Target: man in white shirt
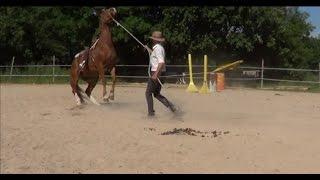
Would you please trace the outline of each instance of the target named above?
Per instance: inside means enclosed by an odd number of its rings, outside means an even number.
[[[151,36],[150,39],[152,39],[152,46],[153,46],[152,50],[146,46],[147,49],[150,54],[151,74],[151,78],[148,79],[148,81],[147,88],[145,93],[148,107],[148,116],[154,116],[155,112],[153,106],[153,99],[152,95],[173,112],[177,111],[176,110],[174,106],[167,98],[160,94],[161,89],[161,85],[158,80],[159,79],[163,85],[164,82],[162,77],[161,79],[161,75],[165,75],[164,74],[166,70],[165,65],[165,51],[161,43],[165,42],[165,38],[163,38],[162,33],[159,31],[154,31]]]

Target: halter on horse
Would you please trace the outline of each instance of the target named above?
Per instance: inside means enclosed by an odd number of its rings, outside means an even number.
[[[116,79],[116,75],[115,68],[117,55],[112,41],[111,32],[109,25],[113,21],[115,16],[117,12],[115,8],[111,8],[107,9],[101,9],[99,26],[100,32],[100,36],[92,48],[84,50],[77,54],[74,59],[71,67],[70,82],[71,87],[78,106],[84,102],[84,98],[88,98],[92,103],[99,105],[99,104],[91,94],[98,81],[101,80],[103,89],[102,96],[104,101],[114,100],[114,92]],[[106,82],[104,74],[105,74],[105,67],[111,73],[112,81],[112,85],[108,98],[106,95]],[[85,92],[79,87],[78,82],[80,78],[88,83],[88,87],[86,88]]]

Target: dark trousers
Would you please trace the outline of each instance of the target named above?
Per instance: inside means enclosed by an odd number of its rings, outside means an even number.
[[[157,81],[159,80],[152,80],[150,77],[148,80],[146,92],[145,92],[147,104],[148,106],[148,113],[150,114],[154,113],[153,103],[153,99],[152,94],[157,99],[163,104],[167,107],[168,107],[171,105],[170,101],[166,100],[168,99],[162,95],[161,96],[160,90],[161,92],[161,84]],[[161,78],[159,78],[162,84],[164,83],[164,79],[160,77]],[[155,73],[153,72],[150,74],[152,75]],[[161,76],[165,74],[163,73],[161,73]]]

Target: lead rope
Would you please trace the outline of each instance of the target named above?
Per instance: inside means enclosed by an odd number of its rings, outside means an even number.
[[[149,60],[148,73],[150,79],[151,77],[151,66],[150,55],[151,55],[147,48],[147,46],[142,43],[130,32],[116,20],[110,15],[110,16],[115,23],[122,28],[130,35],[142,46],[147,50],[149,56]],[[164,88],[164,87],[159,78],[157,78],[158,81],[163,88]]]

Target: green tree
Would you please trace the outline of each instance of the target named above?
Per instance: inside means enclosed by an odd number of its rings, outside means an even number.
[[[259,65],[263,57],[267,66],[279,67],[314,68],[319,60],[319,38],[309,37],[313,27],[307,20],[308,14],[300,12],[297,8],[273,7],[164,7],[154,6],[152,7],[117,7],[118,14],[116,19],[146,45],[150,42],[148,38],[153,30],[162,30],[167,40],[165,46],[167,55],[167,59],[170,64],[186,64],[187,54],[191,52],[196,63],[201,64],[204,53],[208,55],[210,64],[221,64],[238,59],[244,59],[246,64]],[[74,55],[86,46],[90,46],[92,38],[98,31],[98,16],[93,15],[93,9],[89,7],[0,7],[0,27],[0,45],[2,64],[9,63],[12,56],[16,56],[19,64],[38,63],[51,63],[50,58],[53,54],[59,59],[61,64],[70,64]],[[148,56],[145,50],[128,34],[121,28],[112,23],[112,35],[119,56],[120,64],[148,64]],[[132,71],[133,75],[136,69]]]
[[[0,24],[2,28],[0,30],[0,41],[5,43],[1,43],[1,51],[9,52],[4,56],[17,56],[20,61],[19,63],[25,64],[33,62],[38,63],[42,63],[51,62],[50,57],[54,55],[61,58],[66,56],[70,60],[75,52],[91,41],[92,32],[94,31],[95,21],[91,16],[91,8],[52,7],[2,7],[0,11],[2,15],[0,18]]]

